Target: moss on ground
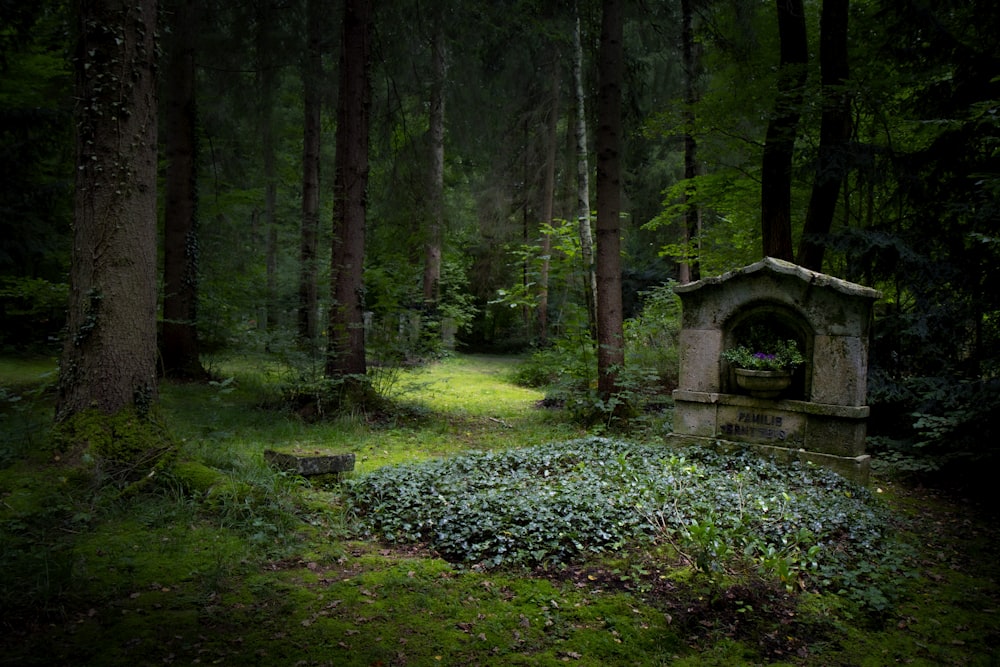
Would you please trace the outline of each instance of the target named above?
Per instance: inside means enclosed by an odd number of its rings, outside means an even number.
[[[70,416],[57,425],[54,437],[58,450],[69,453],[69,461],[81,460],[91,466],[98,485],[108,484],[124,488],[142,483],[164,469],[176,454],[176,445],[162,420],[155,414],[140,415],[135,409],[128,408],[110,415],[93,408]]]
[[[959,501],[921,490],[886,486],[884,495],[915,554],[904,600],[881,615],[871,615],[840,595],[799,591],[791,594],[736,573],[708,582],[669,549],[624,550],[607,558],[551,571],[512,569],[488,572],[452,566],[419,545],[399,549],[347,538],[351,517],[344,515],[337,486],[312,486],[268,469],[260,459],[262,450],[279,442],[344,442],[360,453],[370,450],[369,466],[449,454],[489,441],[530,444],[548,440],[563,427],[534,413],[522,414],[528,401],[520,396],[517,408],[503,407],[505,388],[458,415],[436,402],[440,393],[426,394],[426,422],[403,424],[310,424],[254,408],[253,391],[164,385],[164,413],[173,430],[181,434],[181,456],[173,469],[134,497],[106,496],[46,457],[14,452],[0,467],[0,591],[0,665],[88,664],[427,665],[809,665],[991,665],[1000,639],[1000,533],[994,520]],[[461,396],[465,382],[444,372],[459,359],[433,371],[436,389]],[[497,381],[500,369],[491,360],[485,373]]]

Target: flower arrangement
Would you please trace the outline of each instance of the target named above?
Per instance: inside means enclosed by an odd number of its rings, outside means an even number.
[[[758,350],[742,345],[723,351],[723,357],[737,368],[753,370],[785,371],[790,372],[806,361],[794,340],[778,340],[765,351]]]

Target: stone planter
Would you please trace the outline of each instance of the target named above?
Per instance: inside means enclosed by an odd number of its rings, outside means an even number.
[[[790,372],[778,370],[756,370],[737,368],[735,370],[737,385],[754,397],[768,399],[775,398],[791,384],[792,376]]]

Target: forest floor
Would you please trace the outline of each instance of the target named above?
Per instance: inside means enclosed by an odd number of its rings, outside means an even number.
[[[655,548],[645,547],[544,571],[510,567],[491,571],[448,564],[424,545],[394,546],[357,538],[336,484],[313,484],[275,473],[262,463],[262,450],[277,445],[355,451],[359,475],[383,465],[432,459],[473,450],[532,445],[582,434],[552,411],[535,408],[541,394],[508,384],[509,359],[460,355],[432,369],[389,379],[410,402],[405,413],[374,423],[359,415],[331,423],[313,423],[263,407],[268,388],[282,379],[227,359],[212,370],[225,379],[208,386],[164,385],[164,415],[181,444],[182,456],[219,476],[204,493],[165,483],[155,492],[110,499],[87,489],[45,444],[51,392],[45,389],[48,363],[0,360],[2,446],[0,450],[0,665],[551,665],[1000,665],[1000,530],[994,513],[941,492],[876,478],[880,498],[892,511],[892,529],[912,548],[899,598],[887,610],[875,614],[838,595],[807,590],[789,591],[754,578],[736,576],[706,582]]]

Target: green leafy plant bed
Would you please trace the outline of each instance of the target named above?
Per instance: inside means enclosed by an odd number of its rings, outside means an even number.
[[[471,454],[435,462],[384,468],[349,482],[345,488],[351,510],[357,514],[364,535],[378,537],[392,543],[424,543],[450,561],[484,569],[504,565],[560,567],[593,554],[615,552],[635,543],[662,541],[671,544],[697,570],[712,576],[725,572],[739,562],[750,563],[789,587],[848,591],[856,599],[874,608],[885,608],[903,563],[899,545],[890,539],[889,516],[873,494],[828,471],[810,466],[781,466],[750,453],[724,455],[693,449],[683,451],[602,438],[589,438],[507,451]]]

